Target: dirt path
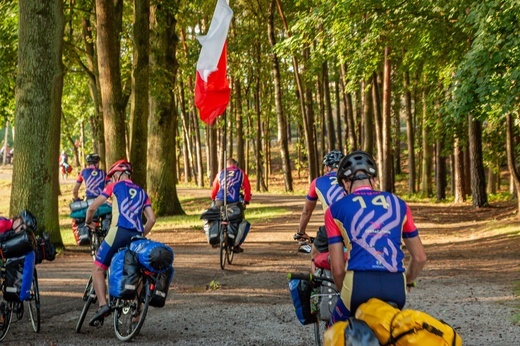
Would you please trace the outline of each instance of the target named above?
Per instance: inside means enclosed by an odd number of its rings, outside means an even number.
[[[286,273],[290,271],[303,272],[308,270],[309,256],[298,252],[292,237],[296,229],[304,197],[255,194],[251,208],[257,208],[267,204],[283,206],[293,211],[292,216],[266,223],[255,223],[244,246],[245,252],[236,256],[233,264],[224,271],[219,269],[218,250],[208,247],[203,231],[184,229],[176,229],[166,232],[153,232],[152,239],[168,242],[175,251],[175,274],[166,307],[150,310],[140,336],[135,341],[140,345],[312,345],[312,327],[301,326],[296,319],[288,294]],[[422,310],[447,321],[459,331],[466,345],[520,345],[520,326],[512,324],[510,318],[518,307],[518,297],[513,296],[512,282],[520,279],[520,236],[510,237],[475,231],[485,218],[501,220],[513,213],[510,207],[491,208],[475,211],[468,207],[452,207],[412,204],[412,208],[429,256],[429,261],[416,289],[408,297],[408,307]],[[67,251],[54,262],[48,262],[38,266],[42,296],[42,332],[38,335],[33,334],[29,322],[22,321],[13,325],[4,343],[16,345],[104,345],[117,343],[110,317],[102,328],[84,327],[81,334],[74,333],[74,327],[82,305],[81,293],[91,268],[91,259],[85,249],[74,248]],[[317,210],[308,229],[316,229],[322,221],[321,212]],[[207,195],[209,191],[180,189],[178,194]],[[219,282],[221,289],[209,291],[206,287],[213,280]]]

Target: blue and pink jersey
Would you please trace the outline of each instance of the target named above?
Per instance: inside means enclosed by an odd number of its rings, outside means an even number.
[[[142,220],[142,214],[144,209],[151,205],[148,195],[142,188],[135,184],[130,180],[122,180],[112,184],[110,184],[103,190],[102,195],[108,198],[112,197],[112,227],[116,226],[132,230],[136,230],[140,232],[144,232],[144,228]]]
[[[86,198],[89,199],[95,198],[101,194],[106,185],[106,172],[100,169],[92,168],[89,167],[82,170],[77,179],[77,183],[81,183],[85,180],[86,192]]]
[[[339,201],[331,205],[325,213],[325,224],[327,231],[329,245],[341,243],[346,247],[348,254],[346,265],[346,270],[359,271],[371,271],[404,272],[403,260],[404,256],[402,249],[402,238],[410,238],[418,236],[418,232],[413,220],[409,207],[403,200],[391,193],[380,191],[374,191],[371,187],[365,186],[359,188]]]
[[[226,170],[222,170],[216,177],[213,184],[211,195],[211,199],[220,201],[224,200],[224,182],[226,179],[227,187],[227,197],[226,199],[227,203],[234,203],[239,202],[241,189],[243,188],[244,192],[244,201],[249,202],[251,198],[251,189],[249,180],[246,173],[235,165],[231,165],[226,168]]]
[[[311,182],[307,196],[307,200],[315,201],[319,199],[321,203],[324,210],[325,210],[333,203],[341,199],[345,195],[344,190],[342,186],[338,184],[336,176],[336,172],[329,172],[324,175],[315,179]]]

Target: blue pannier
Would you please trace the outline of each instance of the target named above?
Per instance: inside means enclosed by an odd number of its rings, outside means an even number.
[[[131,299],[135,298],[137,287],[141,273],[140,272],[141,267],[137,257],[137,254],[127,248],[123,248],[115,254],[111,261],[109,281],[109,293],[112,298]]]

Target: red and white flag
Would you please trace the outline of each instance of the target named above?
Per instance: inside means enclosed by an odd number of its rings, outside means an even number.
[[[229,27],[233,13],[229,5],[228,0],[218,0],[212,20],[207,35],[203,36],[196,36],[202,47],[197,65],[195,92],[195,105],[199,110],[201,120],[210,125],[214,123],[215,119],[219,116],[223,114],[229,102],[230,96],[230,90],[227,78],[227,52],[226,41]]]

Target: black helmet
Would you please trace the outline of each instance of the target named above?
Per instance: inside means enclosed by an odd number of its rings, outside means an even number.
[[[337,168],[344,155],[342,152],[336,150],[330,152],[325,155],[323,161],[323,165],[328,166],[333,168]]]
[[[354,151],[346,156],[341,160],[337,174],[337,179],[341,181],[346,180],[350,181],[363,179],[372,178],[377,176],[377,168],[374,160],[370,154],[364,151]],[[359,176],[356,180],[354,177],[355,173],[362,170],[366,174]]]
[[[88,164],[95,164],[99,163],[101,159],[99,155],[95,153],[93,153],[86,156],[86,160]]]
[[[23,222],[26,226],[26,228],[34,232],[36,232],[37,228],[37,221],[35,217],[31,212],[27,210],[23,210],[18,216]]]

